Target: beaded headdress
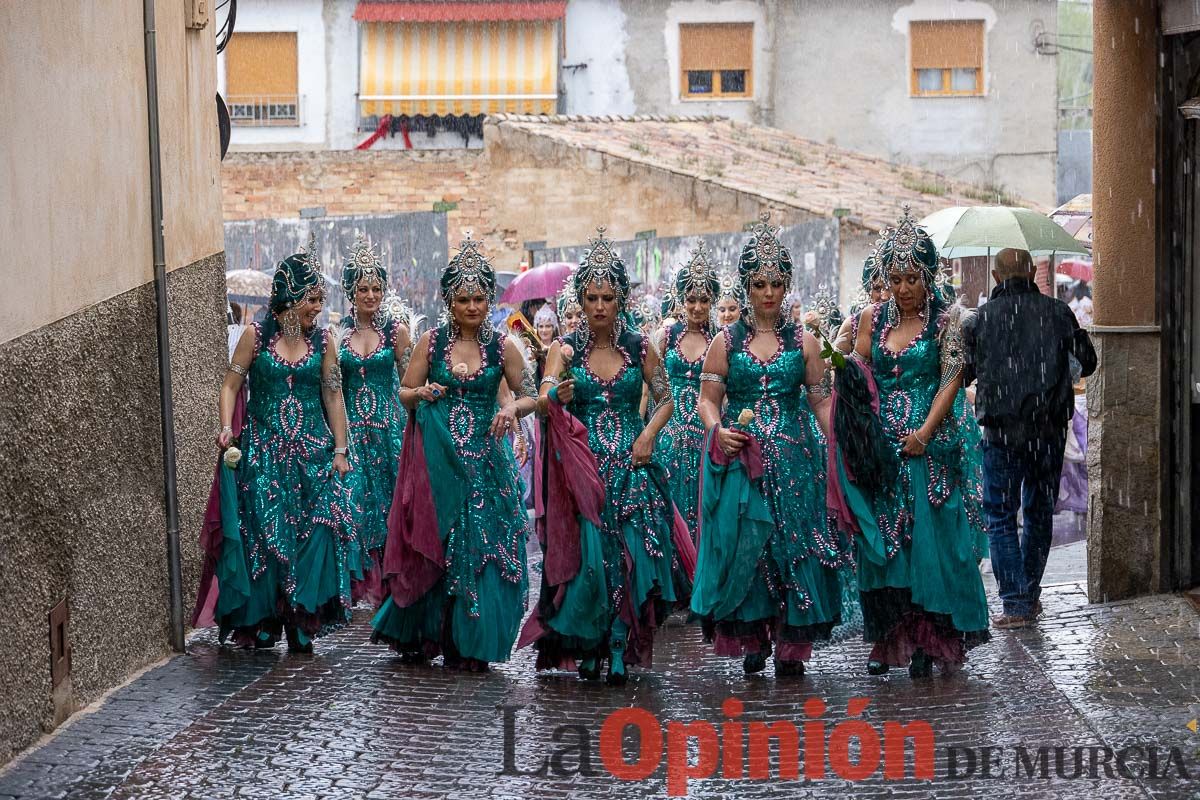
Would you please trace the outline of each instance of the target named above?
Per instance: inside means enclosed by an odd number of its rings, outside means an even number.
[[[717,301],[718,305],[722,300],[731,299],[740,307],[744,305],[746,300],[746,294],[741,284],[736,275],[728,271],[724,271],[718,274],[718,280],[720,288],[718,294]]]
[[[352,298],[358,283],[365,281],[371,283],[378,283],[386,290],[388,286],[388,274],[379,257],[362,233],[357,233],[353,244],[349,252],[349,257],[343,266],[341,283],[347,298]]]
[[[789,250],[778,240],[779,228],[770,226],[769,221],[769,213],[765,212],[760,215],[760,221],[753,226],[752,235],[743,248],[739,262],[739,276],[743,289],[747,288],[754,277],[770,280],[780,280],[790,282],[793,266]]]
[[[886,279],[893,274],[918,272],[922,274],[928,287],[932,288],[938,269],[938,258],[937,249],[927,231],[919,226],[911,214],[909,205],[905,204],[902,215],[896,227],[885,230],[882,244],[878,251],[877,259],[879,272]]]
[[[308,243],[299,252],[288,257],[279,263],[273,276],[270,306],[272,310],[277,312],[291,308],[311,294],[323,294],[326,282],[317,251],[315,235],[310,233]]]
[[[605,227],[601,226],[597,228],[597,236],[589,239],[589,248],[585,253],[573,277],[576,299],[581,303],[585,288],[593,283],[610,286],[616,295],[618,309],[622,310],[626,309],[629,293],[629,282],[625,263],[613,248],[613,241],[604,237]]]
[[[558,315],[560,319],[564,317],[568,314],[578,315],[582,313],[582,308],[575,294],[573,278],[569,278],[557,297],[557,303]]]
[[[675,276],[674,285],[675,302],[682,306],[689,294],[705,295],[714,301],[720,290],[720,286],[715,268],[711,262],[705,245],[702,241],[692,252],[688,262],[679,268]]]
[[[661,314],[661,318],[674,317],[679,311],[679,305],[676,300],[676,296],[675,292],[667,292],[664,296],[660,303]]]
[[[456,295],[465,291],[484,295],[489,305],[494,305],[496,294],[496,279],[494,270],[491,264],[479,250],[480,242],[471,238],[469,231],[459,246],[459,251],[449,262],[441,277],[441,290],[443,301],[447,308],[451,306]]]
[[[651,296],[647,295],[641,298],[635,310],[635,318],[637,319],[639,326],[647,326],[656,327],[660,324],[662,317],[661,304]]]
[[[823,283],[814,294],[812,300],[812,309],[815,313],[823,333],[828,337],[835,328],[841,324],[841,313],[836,299],[832,291]]]
[[[403,300],[399,295],[393,292],[388,292],[384,297],[381,303],[381,311],[386,313],[390,318],[396,320],[410,329],[410,333],[415,339],[414,320],[421,319],[420,315],[415,315],[413,311]]]

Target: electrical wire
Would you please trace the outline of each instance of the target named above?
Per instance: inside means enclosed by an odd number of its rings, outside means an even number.
[[[216,6],[215,12],[219,12],[222,7],[228,6],[229,8],[224,22],[218,30],[216,34],[216,49],[218,53],[222,53],[227,46],[234,31],[237,7],[237,0],[224,0]]]

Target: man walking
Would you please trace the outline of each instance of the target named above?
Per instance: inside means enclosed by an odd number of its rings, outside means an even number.
[[[1094,372],[1098,361],[1087,332],[1081,329],[1067,303],[1042,294],[1034,282],[1035,266],[1028,251],[1005,248],[997,254],[993,274],[997,284],[986,303],[964,321],[963,331],[966,359],[964,385],[976,379],[975,412],[984,433],[984,505],[987,516],[992,565],[1003,604],[1003,615],[992,621],[996,629],[1022,628],[1032,623],[1040,613],[1040,584],[1051,544],[1054,507],[1062,468],[1067,426],[1074,409],[1070,360],[1074,356],[1086,377]],[[1017,507],[1023,507],[1024,536],[1017,531]]]

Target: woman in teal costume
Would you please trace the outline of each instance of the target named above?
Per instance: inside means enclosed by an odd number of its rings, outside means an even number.
[[[793,271],[790,256],[764,218],[742,251],[738,274],[750,305],[739,321],[725,328],[708,349],[701,381],[700,414],[706,429],[700,544],[692,610],[716,621],[715,653],[742,659],[746,675],[762,671],[774,645],[776,677],[801,677],[815,640],[827,639],[842,615],[840,570],[846,562],[848,546],[828,522],[822,476],[824,452],[817,430],[827,428],[826,372],[815,337],[783,317],[782,302]]]
[[[599,679],[602,659],[608,658],[608,684],[624,685],[629,664],[650,666],[654,633],[678,597],[673,579],[679,544],[690,545],[682,525],[677,525],[664,470],[653,461],[655,439],[672,413],[671,398],[659,357],[646,336],[626,324],[629,283],[624,264],[600,228],[572,281],[584,315],[578,330],[550,347],[540,404],[554,405],[547,431],[547,459],[551,473],[547,482],[546,515],[548,526],[558,524],[565,492],[554,471],[564,464],[563,443],[556,439],[554,414],[572,418],[585,438],[589,475],[568,474],[564,480],[594,480],[603,495],[593,519],[580,515],[575,541],[566,543],[574,552],[570,578],[558,585],[550,585],[563,551],[558,541],[543,539],[545,566],[539,606],[527,624],[520,644],[536,643],[538,668],[568,668],[574,664],[583,680]],[[640,408],[644,385],[650,386],[651,419],[643,425]]]
[[[391,515],[385,565],[390,594],[374,618],[372,641],[385,641],[412,664],[443,654],[445,666],[486,672],[489,662],[507,661],[524,612],[528,581],[526,562],[527,520],[516,463],[506,437],[521,417],[535,410],[533,377],[516,342],[491,326],[488,312],[495,299],[495,272],[469,235],[443,274],[440,285],[449,320],[419,337],[399,397],[413,416],[405,433],[405,451]],[[515,398],[501,409],[497,400],[501,380],[506,380]],[[403,497],[412,491],[424,492],[425,514]],[[432,528],[433,550],[420,543],[421,525]],[[427,581],[414,577],[424,570]],[[395,502],[407,503],[398,512]]]
[[[673,412],[658,440],[656,459],[666,469],[673,502],[686,523],[693,543],[697,540],[699,520],[699,483],[704,430],[698,411],[700,375],[704,358],[715,331],[712,319],[712,305],[719,291],[718,278],[702,242],[693,252],[690,259],[676,274],[672,291],[674,306],[682,319],[662,330],[657,344],[663,359],[673,401]]]
[[[912,677],[928,677],[934,664],[944,671],[955,671],[966,659],[967,649],[988,640],[987,604],[978,565],[988,551],[981,506],[979,432],[961,390],[962,361],[960,307],[948,304],[937,279],[937,250],[926,232],[915,224],[907,209],[897,228],[886,231],[878,253],[878,267],[891,292],[890,300],[868,306],[859,315],[853,353],[845,370],[839,371],[834,406],[838,481],[830,494],[832,507],[855,538],[866,640],[874,643],[867,666],[870,674],[882,674],[891,666],[908,666]]]
[[[324,300],[324,279],[311,236],[307,250],[283,260],[275,272],[268,319],[247,329],[237,345],[220,394],[221,431],[217,441],[223,449],[235,443],[232,425],[235,402],[244,378],[250,385],[245,424],[240,436],[241,461],[236,470],[236,509],[222,509],[224,537],[216,573],[220,593],[216,610],[222,638],[232,630],[238,642],[271,648],[285,629],[290,650],[312,652],[311,638],[331,624],[348,621],[351,607],[350,570],[359,558],[351,493],[344,479],[351,469],[347,457],[347,431],[334,336],[314,323]]]
[[[398,400],[399,378],[406,368],[411,351],[410,332],[404,322],[383,309],[383,301],[388,285],[387,271],[361,233],[352,247],[349,260],[343,265],[342,286],[352,311],[343,321],[339,350],[353,470],[351,480],[357,505],[363,510],[357,526],[363,562],[351,572],[364,574],[362,579],[352,581],[352,597],[376,607],[381,601],[381,562],[387,534],[387,519],[396,482],[403,430],[408,416]]]

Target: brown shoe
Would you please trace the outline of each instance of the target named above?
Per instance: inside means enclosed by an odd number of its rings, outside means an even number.
[[[1022,629],[1030,626],[1034,620],[1028,617],[1004,614],[992,620],[992,626],[998,630],[1009,630]]]

